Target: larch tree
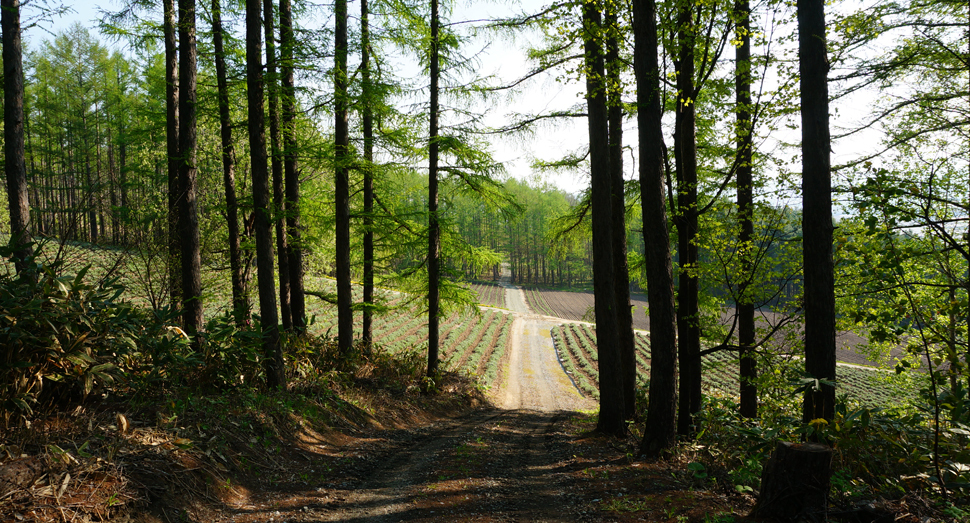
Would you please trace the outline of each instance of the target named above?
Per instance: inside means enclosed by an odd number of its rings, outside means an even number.
[[[736,176],[738,214],[740,223],[738,240],[743,273],[749,274],[753,266],[752,260],[754,235],[753,160],[753,134],[751,114],[751,54],[750,5],[748,0],[737,0],[735,7],[736,29],[736,58],[735,62],[737,159]],[[738,339],[740,362],[739,376],[740,386],[740,412],[743,417],[756,418],[758,409],[757,368],[753,350],[756,341],[755,318],[755,307],[747,288],[750,284],[742,283],[739,292],[741,298],[737,304],[738,314]]]
[[[279,0],[280,28],[281,116],[281,129],[284,149],[283,153],[288,260],[290,287],[289,285],[291,315],[293,328],[298,333],[305,333],[306,327],[302,237],[300,207],[300,179],[298,159],[299,154],[296,127],[297,104],[294,77],[294,50],[296,43],[294,36],[293,21],[291,0]]]
[[[440,291],[440,270],[441,258],[440,227],[438,212],[439,126],[439,80],[440,74],[439,51],[439,28],[440,21],[438,0],[430,0],[430,28],[429,71],[430,89],[428,151],[428,239],[427,262],[428,286],[428,343],[427,384],[432,384],[438,375]]]
[[[361,88],[362,106],[363,162],[363,280],[362,341],[366,352],[370,353],[373,342],[373,313],[375,272],[374,259],[374,185],[373,171],[374,153],[374,119],[372,101],[370,33],[368,0],[361,0],[360,8],[361,56],[360,68],[362,84]]]
[[[829,125],[828,70],[824,5],[823,0],[797,0],[799,56],[799,82],[801,102],[802,155],[804,308],[805,312],[805,368],[808,375],[816,380],[817,386],[809,388],[804,394],[803,417],[805,422],[817,419],[832,420],[835,413],[836,341],[833,246],[833,222],[830,159],[831,143]]]
[[[695,430],[693,417],[701,408],[700,315],[699,303],[698,248],[696,239],[699,231],[698,216],[698,190],[697,149],[695,132],[697,91],[695,87],[695,54],[697,39],[694,3],[684,1],[677,4],[676,33],[677,57],[675,61],[677,90],[674,137],[674,151],[677,179],[677,210],[675,219],[678,233],[679,275],[677,319],[678,323],[679,375],[679,401],[678,434],[690,436]]]
[[[165,56],[166,88],[166,142],[168,177],[168,199],[167,203],[170,306],[175,311],[181,310],[182,304],[181,265],[181,249],[179,219],[179,200],[181,193],[179,181],[179,168],[180,164],[179,143],[179,81],[177,20],[175,0],[163,0],[163,25]]]
[[[280,95],[275,38],[275,16],[273,0],[263,0],[266,70],[265,81],[270,132],[270,153],[273,191],[273,204],[274,212],[273,219],[276,235],[276,250],[279,267],[279,284],[280,318],[284,330],[288,331],[292,329],[290,298],[289,257],[286,228],[282,140],[280,126]]]
[[[197,113],[196,21],[195,0],[179,0],[179,75],[181,83],[179,97],[179,186],[181,192],[179,200],[179,225],[181,249],[183,326],[193,339],[193,345],[197,350],[201,348],[200,334],[204,326],[201,277],[200,237],[198,216]]]
[[[335,188],[336,270],[338,326],[338,349],[341,355],[349,357],[354,341],[352,288],[351,279],[350,188],[350,170],[351,156],[348,115],[349,101],[348,84],[349,80],[347,67],[348,53],[347,0],[337,0],[335,4],[335,51],[333,75],[334,91],[334,113],[335,167],[334,182]]]
[[[624,66],[620,56],[620,29],[618,15],[619,4],[608,0],[605,9],[605,86],[607,99],[609,167],[611,182],[612,241],[614,269],[613,281],[616,304],[619,360],[624,406],[624,417],[630,419],[636,416],[636,383],[637,373],[635,335],[633,329],[633,313],[631,305],[630,282],[627,254],[626,198],[623,163],[623,110],[621,72]]]
[[[633,0],[634,65],[637,87],[637,113],[639,152],[640,156],[639,172],[644,249],[644,270],[647,283],[647,294],[650,324],[651,365],[650,372],[649,401],[640,448],[641,454],[651,458],[657,458],[671,451],[676,443],[676,376],[677,356],[676,313],[673,284],[673,274],[666,206],[664,149],[662,121],[663,107],[661,103],[658,31],[655,0]]]
[[[2,52],[4,99],[3,113],[4,125],[4,166],[8,199],[11,229],[11,243],[16,246],[15,253],[15,265],[18,272],[25,271],[30,250],[27,244],[30,239],[29,219],[30,213],[28,194],[24,128],[24,83],[19,0],[3,0],[0,4],[0,29],[2,29]]]
[[[244,273],[241,246],[241,237],[238,213],[239,206],[236,193],[235,170],[236,162],[232,134],[232,124],[230,114],[230,100],[226,69],[224,42],[224,30],[222,24],[222,9],[219,0],[212,0],[212,27],[217,81],[220,134],[223,170],[223,181],[226,204],[231,279],[233,298],[233,316],[236,323],[241,326],[248,322],[250,314],[250,305],[248,293],[248,286]]]
[[[615,276],[613,235],[612,194],[612,173],[610,169],[610,142],[606,79],[603,48],[600,42],[604,33],[600,7],[594,2],[587,2],[582,5],[589,138],[591,187],[591,203],[595,308],[600,392],[600,408],[597,429],[605,433],[618,436],[625,433],[625,400],[623,392],[623,379],[620,368],[620,338],[614,280]]]
[[[248,123],[255,223],[258,292],[263,345],[265,371],[267,378],[267,385],[272,388],[286,387],[285,371],[279,337],[278,316],[275,292],[274,256],[271,223],[271,208],[269,170],[266,147],[263,87],[261,1],[257,0],[246,0],[246,44],[248,103],[249,118]]]

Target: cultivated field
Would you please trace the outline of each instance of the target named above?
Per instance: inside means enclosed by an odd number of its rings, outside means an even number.
[[[491,387],[498,382],[502,360],[505,356],[510,343],[509,337],[514,317],[510,314],[491,310],[478,313],[472,312],[453,314],[440,323],[440,353],[441,369],[477,375],[483,386]],[[374,316],[374,340],[387,351],[394,353],[411,350],[418,350],[423,354],[427,349],[427,316],[419,311],[406,306],[402,294],[384,291],[382,296],[389,311]],[[315,318],[312,329],[315,334],[335,334],[337,325],[336,307],[317,298],[308,296],[307,313]],[[333,281],[318,278],[314,285],[330,290]],[[361,287],[354,287],[354,301],[360,301]],[[362,318],[358,312],[355,316],[355,329],[360,329]]]
[[[556,349],[561,362],[579,389],[588,397],[599,398],[596,340],[594,328],[584,324],[564,324],[553,329],[552,334]],[[894,381],[895,377],[892,373],[840,364],[837,369],[837,394],[847,394],[849,398],[869,407],[884,407],[900,403],[900,395],[907,389]],[[738,364],[735,354],[725,352],[719,352],[703,357],[703,376],[705,393],[715,392],[736,395],[739,387]],[[649,380],[649,370],[650,352],[645,335],[637,334],[637,353],[638,381],[644,382]]]
[[[478,301],[481,305],[498,308],[507,308],[505,300],[505,288],[497,284],[488,282],[473,282],[470,286],[473,291],[476,292]]]
[[[594,322],[593,314],[594,296],[592,292],[575,292],[552,290],[533,287],[527,287],[523,289],[530,307],[535,313],[577,321],[583,321]],[[647,304],[645,296],[637,294],[632,296],[633,312],[633,324],[635,329],[644,330],[649,330],[649,321],[646,314]]]

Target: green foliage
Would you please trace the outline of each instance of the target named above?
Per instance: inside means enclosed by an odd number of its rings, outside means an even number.
[[[3,349],[0,361],[0,410],[6,422],[42,412],[57,403],[79,400],[117,380],[119,367],[137,353],[136,341],[141,334],[144,318],[138,311],[118,300],[124,289],[112,281],[91,285],[85,282],[87,268],[74,275],[62,274],[59,261],[49,265],[40,265],[35,257],[30,260],[28,269],[18,274],[0,273],[0,345]],[[13,252],[11,246],[1,246],[0,256],[8,260]]]

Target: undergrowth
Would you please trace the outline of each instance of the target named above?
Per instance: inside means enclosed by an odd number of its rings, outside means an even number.
[[[422,394],[424,359],[418,348],[391,353],[379,345],[341,356],[335,340],[325,336],[283,335],[288,386],[284,391],[265,388],[259,322],[241,326],[228,313],[209,320],[200,351],[195,351],[167,311],[133,307],[119,299],[124,289],[110,278],[89,284],[86,269],[69,276],[60,262],[44,264],[33,258],[28,271],[0,274],[0,360],[0,410],[5,428],[0,434],[0,520],[102,520],[133,511],[155,512],[164,520],[181,520],[185,511],[232,498],[246,481],[274,484],[323,482],[347,460],[339,456],[318,456],[310,448],[343,431],[408,426],[424,415],[455,415],[484,402],[475,384],[453,373],[439,376],[436,395]]]

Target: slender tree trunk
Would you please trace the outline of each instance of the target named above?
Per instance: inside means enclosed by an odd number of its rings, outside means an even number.
[[[814,378],[832,380],[836,378],[835,303],[834,297],[833,224],[831,202],[830,141],[827,75],[829,67],[826,48],[824,4],[823,0],[797,0],[799,42],[799,63],[801,103],[803,173],[803,247],[805,326],[805,371]],[[804,397],[803,417],[806,422],[816,418],[830,420],[834,417],[835,387],[822,384],[819,391],[807,391]]]
[[[286,388],[285,372],[280,343],[275,289],[273,244],[270,220],[271,212],[269,173],[267,161],[263,99],[263,81],[260,0],[246,0],[247,73],[250,153],[252,174],[252,188],[254,205],[258,287],[265,370],[268,386],[272,388]]]
[[[637,373],[635,340],[630,293],[630,282],[627,257],[627,244],[625,210],[625,186],[623,174],[622,126],[623,116],[620,73],[623,66],[620,61],[618,37],[620,29],[614,7],[607,7],[605,19],[607,35],[606,46],[606,69],[609,88],[607,93],[608,101],[609,164],[611,180],[612,239],[617,322],[618,326],[620,367],[624,405],[624,418],[630,419],[636,416],[636,398],[635,394]]]
[[[280,129],[279,103],[277,74],[273,0],[264,0],[264,24],[266,36],[266,82],[270,124],[270,141],[274,210],[274,222],[276,233],[277,256],[279,263],[280,318],[284,330],[288,331],[292,330],[292,324],[290,302],[290,286],[288,253],[286,231],[283,171]]]
[[[678,180],[678,250],[680,257],[680,265],[678,299],[678,328],[680,375],[680,402],[677,433],[687,436],[692,435],[695,429],[693,416],[701,409],[701,377],[699,307],[698,248],[696,241],[698,230],[697,187],[697,165],[695,135],[695,113],[694,64],[695,26],[693,13],[694,3],[681,5],[678,20],[678,34],[679,58],[676,63],[678,98],[675,125],[675,152]]]
[[[179,222],[179,200],[181,193],[179,182],[179,167],[180,163],[179,142],[179,80],[178,67],[175,0],[164,0],[164,30],[166,74],[166,146],[168,162],[168,241],[170,301],[173,312],[181,310],[182,304],[181,265],[181,248]]]
[[[427,377],[431,380],[438,378],[439,320],[440,238],[440,232],[438,214],[438,172],[439,150],[438,138],[439,128],[439,75],[439,7],[438,0],[430,0],[431,13],[430,30],[431,31],[430,68],[429,150],[429,160],[428,245],[428,340],[428,354]]]
[[[227,80],[220,0],[212,0],[212,25],[216,70],[224,187],[226,202],[226,214],[228,226],[230,265],[233,299],[233,316],[237,325],[241,327],[249,323],[250,313],[250,305],[247,286],[243,271],[241,243],[235,180],[235,156],[232,135],[232,124],[230,116],[230,103]]]
[[[202,348],[199,335],[204,327],[203,306],[201,292],[201,266],[197,195],[198,191],[197,177],[196,80],[196,27],[195,0],[179,0],[179,75],[181,82],[179,102],[180,123],[179,128],[179,149],[180,155],[179,184],[182,190],[180,201],[179,225],[181,246],[183,313],[183,326],[193,339],[193,346],[198,350]]]
[[[37,166],[37,156],[35,152],[37,138],[31,134],[31,122],[29,116],[25,113],[24,122],[25,166],[26,178],[34,183],[28,182],[28,202],[33,202],[33,208],[28,207],[28,223],[32,224],[33,232],[42,235],[47,235],[42,207],[41,186],[42,181],[39,176]],[[0,22],[0,32],[2,32],[2,22]]]
[[[2,51],[4,98],[4,161],[11,229],[10,242],[15,245],[21,241],[21,247],[15,250],[15,267],[18,272],[25,270],[31,249],[25,244],[31,240],[27,177],[26,168],[24,126],[24,85],[19,0],[1,0],[0,28],[2,28]]]
[[[370,41],[368,0],[361,0],[361,72],[363,83],[363,140],[364,150],[363,197],[364,216],[363,221],[364,234],[363,241],[363,300],[364,304],[362,334],[365,351],[370,352],[373,341],[373,310],[369,307],[374,304],[374,265],[373,192],[373,119],[370,62]]]
[[[738,151],[737,186],[738,214],[740,223],[739,242],[742,264],[742,274],[738,292],[739,300],[737,304],[740,354],[740,412],[743,417],[756,418],[758,414],[757,366],[753,351],[755,340],[755,308],[748,289],[753,277],[753,265],[751,259],[754,236],[753,217],[754,209],[752,168],[753,154],[753,141],[750,109],[751,101],[750,26],[750,6],[748,0],[737,0],[735,8],[737,20],[737,38],[740,43],[736,48],[736,63],[737,145]]]
[[[125,135],[125,127],[122,125],[119,132],[119,150],[118,154],[119,162],[120,192],[121,206],[126,217],[134,212],[130,207],[128,181],[127,152],[127,138]],[[122,229],[121,240],[124,245],[129,246],[129,223],[126,219],[122,224]]]
[[[98,242],[98,234],[95,197],[96,193],[96,188],[93,181],[90,154],[90,146],[88,138],[87,129],[88,124],[86,115],[83,111],[81,114],[81,125],[83,136],[84,157],[87,209],[87,233],[89,236],[88,240],[93,243]]]
[[[584,44],[590,149],[592,232],[594,247],[593,261],[596,327],[600,394],[600,410],[597,429],[604,433],[618,436],[625,433],[625,411],[620,354],[620,337],[614,283],[615,273],[612,225],[613,216],[611,211],[612,185],[610,166],[609,135],[604,59],[599,40],[602,36],[602,20],[598,5],[587,1],[582,8],[584,32]]]
[[[662,118],[663,109],[660,98],[660,71],[658,59],[658,36],[655,0],[633,0],[634,32],[635,46],[634,55],[638,110],[638,139],[640,146],[640,159],[639,168],[645,269],[650,327],[651,364],[648,407],[640,453],[650,458],[656,458],[670,451],[676,443],[676,366],[677,362],[676,323],[671,254],[666,207]]]
[[[335,7],[336,28],[334,81],[335,89],[335,171],[336,271],[338,302],[338,345],[340,353],[346,357],[351,353],[353,342],[353,319],[350,256],[349,167],[350,161],[348,111],[348,87],[347,64],[348,53],[347,30],[347,0],[337,0]]]
[[[296,94],[294,80],[294,61],[293,54],[295,43],[293,32],[291,0],[280,0],[281,74],[282,120],[281,124],[284,144],[284,166],[286,206],[287,241],[290,288],[290,303],[292,324],[296,333],[304,334],[306,330],[305,296],[303,282],[303,258],[301,237],[298,156],[295,125],[296,109]]]
[[[120,228],[118,208],[118,180],[115,153],[115,147],[109,122],[107,129],[107,154],[108,172],[111,227],[111,240],[113,244],[118,245],[120,241]]]

